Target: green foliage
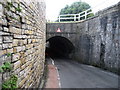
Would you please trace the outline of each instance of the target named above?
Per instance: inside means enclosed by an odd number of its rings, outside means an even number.
[[[18,8],[17,6],[16,11],[21,12],[23,10],[20,8],[20,4],[18,4]]]
[[[3,62],[5,63],[1,66],[0,67],[0,74],[2,72],[11,71],[12,70],[12,66],[10,62]],[[10,57],[11,55],[11,53],[9,53],[5,56]]]
[[[61,9],[60,14],[76,14],[86,10],[90,8],[90,5],[84,2],[74,2],[73,4],[69,6],[70,5],[66,5],[65,8]]]
[[[2,84],[2,89],[6,89],[15,90],[17,87],[18,89],[17,85],[18,77],[15,75],[11,75],[11,77],[3,83]]]
[[[10,9],[10,6],[6,6],[6,8],[9,12]]]
[[[11,2],[7,2],[6,9],[9,11],[12,6],[13,8],[13,4]]]
[[[74,3],[69,6],[70,5],[66,5],[62,10],[61,8],[60,15],[65,14],[77,14],[86,10],[90,8],[90,5],[84,2],[74,2]],[[87,19],[88,18],[92,16],[94,16],[94,14],[93,13],[89,13],[91,14],[87,15]],[[69,19],[67,20],[60,20],[63,21],[74,21],[74,19]],[[85,19],[85,16],[84,16],[79,19],[81,20]],[[86,12],[88,13],[92,11],[93,10],[89,10],[89,11]],[[64,16],[65,17],[63,18],[68,17],[68,18],[72,16]],[[86,13],[83,13],[79,15],[81,15],[81,16],[85,14]],[[78,19],[75,20],[78,21]],[[78,17],[78,16],[77,15],[77,17]],[[57,21],[58,21],[58,20],[57,19]]]
[[[18,89],[17,85],[18,77],[15,75],[11,75],[10,78],[2,83],[2,90],[6,89],[4,90],[8,89],[11,90],[15,90],[17,87]],[[10,62],[3,62],[5,63],[1,66],[0,67],[0,72],[4,72],[4,73],[8,71],[11,71],[12,70],[12,66]],[[11,56],[11,53],[9,53],[8,52],[7,57]]]
[[[14,7],[13,6],[12,2],[7,2],[7,3],[10,7]]]
[[[0,68],[0,73],[3,72],[4,72],[1,66]]]
[[[19,7],[15,9],[17,10],[15,11],[21,12],[23,10]]]
[[[10,70],[8,71],[12,70],[12,66],[10,62],[6,62],[5,61],[3,70]]]
[[[13,6],[12,2],[8,2],[8,4],[10,7],[14,7]]]
[[[9,53],[8,52],[7,57],[9,57],[13,54]]]
[[[7,2],[7,5],[5,6],[8,11],[9,11],[11,7],[14,7],[12,2]],[[17,8],[16,9],[15,7],[16,11],[21,12],[22,10],[20,7],[19,3]]]
[[[10,70],[12,70],[12,66],[10,62],[6,62],[1,66],[0,67],[0,72],[12,71]]]

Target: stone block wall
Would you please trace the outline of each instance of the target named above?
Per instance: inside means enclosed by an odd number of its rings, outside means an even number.
[[[0,73],[0,86],[1,86],[3,82],[7,80],[10,76],[12,74],[13,74],[17,75],[18,79],[18,81],[17,83],[19,88],[37,88],[39,84],[41,78],[43,74],[45,57],[44,53],[45,51],[45,34],[46,28],[45,15],[45,2],[42,0],[0,0],[0,66],[3,65],[4,62],[10,62],[13,66],[13,70],[9,72],[5,73]],[[7,56],[9,53],[9,57]]]
[[[98,66],[102,68],[109,69],[111,71],[118,73],[118,70],[120,70],[120,35],[120,3],[117,4],[106,9],[98,12],[98,15],[92,18],[82,22],[78,23],[77,24],[77,32],[79,33],[77,37],[76,49],[75,54],[76,59],[84,63],[90,64],[96,66]]]

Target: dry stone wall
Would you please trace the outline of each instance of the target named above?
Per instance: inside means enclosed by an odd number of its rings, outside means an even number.
[[[37,88],[39,84],[41,78],[43,74],[45,57],[44,53],[45,49],[45,26],[46,28],[45,19],[45,2],[42,0],[37,1],[27,0],[0,0],[0,66],[4,64],[4,62],[9,62],[12,64],[13,68],[13,70],[9,72],[5,73],[0,73],[0,84],[1,86],[3,82],[9,79],[10,75],[13,74],[17,75],[18,79],[17,84],[19,88]],[[8,56],[9,53],[9,58]]]

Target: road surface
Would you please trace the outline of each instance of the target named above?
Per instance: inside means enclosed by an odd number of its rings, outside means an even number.
[[[118,75],[108,72],[92,66],[88,65],[81,64],[76,62],[72,60],[62,59],[57,59],[55,60],[54,61],[54,62],[56,66],[58,69],[60,79],[61,87],[62,88],[118,88]]]

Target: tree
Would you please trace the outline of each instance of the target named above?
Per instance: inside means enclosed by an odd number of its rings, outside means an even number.
[[[84,2],[74,2],[74,3],[69,6],[70,5],[67,5],[63,8],[61,10],[59,14],[59,15],[66,14],[77,14],[90,8],[90,5]],[[93,16],[93,14],[92,14],[88,16]],[[64,21],[65,21],[65,20],[64,19]]]
[[[60,14],[76,14],[86,10],[90,8],[90,5],[84,2],[74,2],[73,4],[69,6],[70,5],[66,5],[62,10],[61,8]]]

